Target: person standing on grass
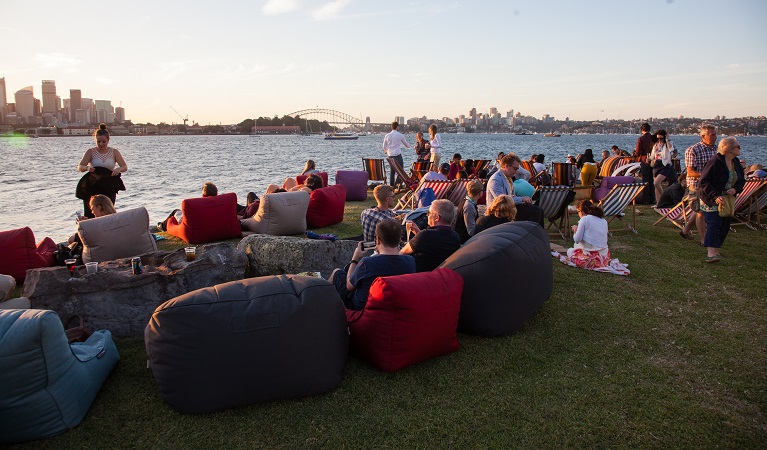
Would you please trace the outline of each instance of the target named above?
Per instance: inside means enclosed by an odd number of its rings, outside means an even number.
[[[741,151],[740,143],[733,137],[727,137],[720,141],[716,155],[708,161],[701,174],[699,189],[700,210],[703,214],[706,224],[706,229],[704,245],[707,249],[706,263],[716,262],[722,259],[719,249],[727,236],[730,227],[731,217],[721,217],[717,207],[724,202],[723,195],[735,196],[743,191],[745,184],[744,170],[738,158]]]
[[[654,205],[656,203],[655,196],[655,192],[653,184],[653,178],[652,167],[648,161],[648,157],[652,151],[654,143],[653,136],[650,132],[651,128],[648,123],[641,124],[641,135],[637,141],[633,157],[637,158],[640,163],[640,171],[645,188],[643,191],[643,199],[641,203]]]
[[[691,208],[695,212],[696,216],[693,221],[692,217],[685,225],[680,234],[684,239],[692,239],[690,232],[693,222],[699,232],[701,245],[704,245],[704,237],[706,233],[706,223],[703,215],[700,209],[700,202],[698,192],[701,174],[705,166],[716,154],[716,141],[717,135],[715,127],[711,125],[703,125],[700,130],[701,136],[700,142],[686,149],[684,156],[687,174],[688,193],[687,198],[691,203]]]
[[[404,168],[404,160],[403,160],[401,147],[410,148],[405,136],[401,134],[398,130],[399,123],[395,121],[391,124],[392,131],[385,135],[383,142],[383,149],[385,154],[397,163],[398,163],[401,168]],[[395,186],[395,176],[398,181],[399,178],[390,163],[390,185]]]

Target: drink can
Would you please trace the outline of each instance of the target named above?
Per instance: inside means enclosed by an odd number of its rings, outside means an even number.
[[[143,273],[142,272],[142,267],[141,258],[139,257],[133,257],[131,260],[132,273],[135,275]]]

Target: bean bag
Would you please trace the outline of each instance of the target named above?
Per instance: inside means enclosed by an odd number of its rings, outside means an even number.
[[[170,406],[182,413],[204,413],[261,402],[320,394],[334,389],[341,381],[348,351],[348,334],[343,305],[334,287],[326,280],[319,278],[280,275],[236,281],[194,291],[172,299],[157,308],[145,329],[145,344],[151,369],[162,397]]]
[[[28,227],[0,232],[0,273],[12,276],[20,284],[24,282],[27,270],[42,267],[51,267],[54,263],[53,252],[57,250],[56,243],[49,237],[45,238],[36,245],[33,231]]]
[[[444,262],[440,267],[451,268],[463,277],[464,283],[458,327],[459,332],[483,336],[508,335],[519,329],[523,324],[543,303],[551,294],[553,287],[553,272],[548,235],[536,222],[521,221],[497,225],[474,236]]]
[[[131,257],[157,251],[156,241],[149,231],[149,216],[147,210],[143,207],[139,207],[96,218],[86,220],[78,222],[78,233],[83,245],[82,259],[84,263],[109,261],[114,259]]]
[[[346,188],[346,201],[362,201],[367,199],[367,189],[368,175],[366,171],[337,171],[335,176],[336,184],[343,184]]]
[[[337,184],[332,186],[313,190],[310,196],[310,200],[306,214],[306,222],[308,227],[319,228],[342,222],[344,217],[344,213],[346,193],[346,186]]]
[[[241,222],[244,230],[261,234],[276,235],[282,236],[286,235],[303,234],[307,227],[307,211],[310,200],[310,195],[303,191],[267,194],[263,196],[260,201],[259,209],[254,216]]]
[[[202,197],[183,200],[181,204],[181,209],[183,216],[180,225],[175,217],[170,217],[167,223],[167,232],[191,244],[200,244],[242,237],[240,225],[237,215],[237,198],[235,193],[228,193],[210,197]]]
[[[459,347],[456,331],[458,321],[463,283],[462,278],[451,269],[438,269],[433,271],[377,278],[371,287],[367,303],[363,311],[346,310],[349,323],[350,345],[353,353],[385,372],[393,372],[425,360],[453,352]]]
[[[327,172],[320,172],[315,175],[319,175],[323,182],[323,187],[327,187],[329,185],[328,182],[328,176]],[[296,181],[298,185],[302,185],[303,184],[305,180],[310,175],[300,175],[296,176]]]
[[[593,198],[595,202],[598,202],[607,195],[614,186],[620,184],[629,184],[634,183],[634,178],[630,176],[617,176],[615,177],[604,177],[601,182],[600,186],[594,190]]]
[[[532,197],[535,191],[535,189],[529,182],[525,180],[520,179],[514,181],[514,195],[522,197]]]
[[[108,330],[95,331],[86,342],[69,344],[59,317],[53,310],[23,310],[0,310],[0,443],[19,442],[49,437],[75,427],[82,421],[106,378],[119,360],[119,354]]]

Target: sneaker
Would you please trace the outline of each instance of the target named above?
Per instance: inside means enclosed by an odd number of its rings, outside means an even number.
[[[706,263],[712,263],[717,262],[722,260],[722,259],[721,255],[717,254],[713,256],[707,256],[706,259]]]

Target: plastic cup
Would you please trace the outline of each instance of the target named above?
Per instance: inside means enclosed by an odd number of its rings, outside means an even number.
[[[92,274],[97,273],[98,269],[98,263],[96,262],[89,262],[85,264],[86,268],[87,274]]]
[[[185,247],[185,253],[187,262],[195,261],[196,257],[196,247]]]

